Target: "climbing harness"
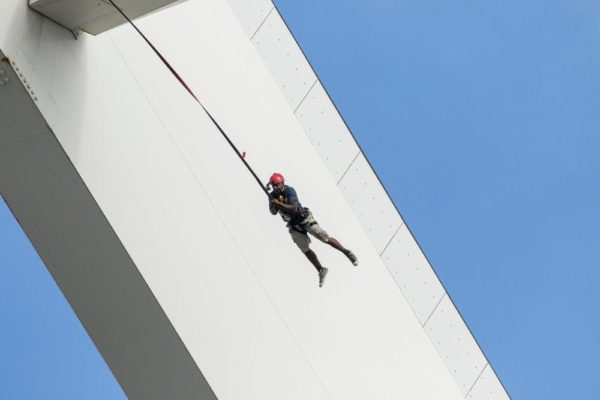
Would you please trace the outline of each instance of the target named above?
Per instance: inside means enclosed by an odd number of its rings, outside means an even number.
[[[292,227],[291,226],[289,230],[290,232],[293,230],[299,232],[299,233],[307,235],[308,232],[306,228],[307,226],[310,227],[314,226],[315,225],[319,223],[315,220],[307,224],[298,224]]]

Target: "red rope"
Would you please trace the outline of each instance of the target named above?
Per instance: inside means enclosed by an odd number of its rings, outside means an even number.
[[[240,152],[221,127],[204,106],[179,74],[151,42],[138,28],[132,21],[112,0],[108,0],[115,8],[133,27],[151,48],[169,70],[187,91],[203,109],[222,135],[233,149],[237,155],[253,176],[261,188],[268,196],[269,194],[267,190],[254,171],[247,162]]]

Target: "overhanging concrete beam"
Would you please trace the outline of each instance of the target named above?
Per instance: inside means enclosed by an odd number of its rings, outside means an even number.
[[[108,221],[45,121],[16,72],[6,60],[0,63],[0,192],[58,285],[102,355],[128,397],[134,399],[216,399],[215,395]],[[6,57],[0,50],[0,58]]]
[[[126,22],[122,16],[114,7],[111,3],[105,0],[29,0],[30,7],[56,22],[71,30],[81,30],[89,33],[95,35],[111,29]],[[115,3],[132,19],[148,14],[161,8],[176,2],[178,0],[115,0]]]

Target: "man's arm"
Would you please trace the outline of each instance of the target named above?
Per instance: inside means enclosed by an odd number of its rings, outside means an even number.
[[[272,215],[276,215],[278,211],[274,203],[273,202],[274,198],[272,197],[272,193],[269,193],[269,210]]]
[[[279,208],[284,210],[289,213],[297,213],[299,210],[299,201],[295,189],[291,187],[287,187],[287,195],[286,193],[288,203],[283,202],[273,198],[272,204]]]
[[[276,199],[271,199],[271,209],[276,207],[287,211],[288,212],[297,212],[298,208],[296,204],[292,203],[293,204],[287,204]]]

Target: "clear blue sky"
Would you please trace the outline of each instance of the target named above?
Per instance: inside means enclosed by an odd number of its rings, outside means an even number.
[[[600,274],[600,3],[596,1],[523,1],[510,3],[490,0],[475,2],[372,0],[368,1],[278,0],[277,4],[291,28],[497,372],[514,399],[594,399],[600,391],[597,361],[600,357],[600,305],[594,290]],[[110,399],[123,397],[121,390],[6,206],[0,201],[0,312],[3,318],[0,334],[0,397],[34,399]]]

